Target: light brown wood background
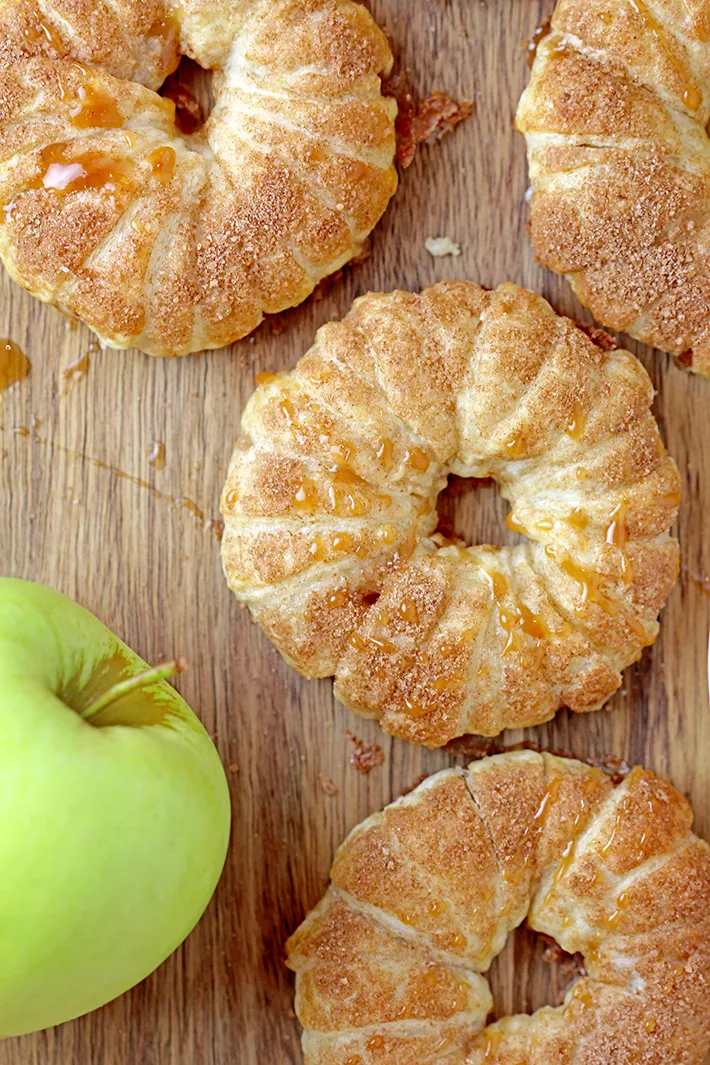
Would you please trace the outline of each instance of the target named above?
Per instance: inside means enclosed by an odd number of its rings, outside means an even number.
[[[65,370],[92,347],[88,329],[72,326],[4,279],[0,291],[0,333],[18,342],[32,359],[32,377],[0,398],[0,572],[45,582],[85,604],[151,662],[178,653],[192,664],[178,685],[214,737],[228,771],[233,803],[233,842],[220,886],[207,914],[183,948],[138,988],[91,1016],[35,1036],[2,1043],[0,1065],[284,1065],[301,1061],[290,977],[283,964],[283,941],[323,892],[334,848],[354,824],[392,799],[421,775],[454,762],[452,752],[431,753],[383,737],[375,723],[362,721],[333,701],[330,682],[305,682],[290,670],[227,590],[221,575],[218,540],[194,511],[218,519],[218,498],[241,412],[258,371],[289,368],[310,344],[317,326],[346,312],[354,297],[371,289],[420,288],[444,278],[468,277],[490,287],[509,278],[546,295],[557,309],[584,317],[563,282],[535,266],[526,234],[526,170],[522,140],[511,129],[515,104],[528,76],[524,44],[554,5],[550,0],[372,0],[374,8],[420,95],[439,88],[475,101],[475,114],[452,135],[419,153],[374,238],[372,256],[300,308],[273,320],[230,350],[168,362],[132,353],[90,351],[87,375],[70,381]],[[684,571],[663,615],[660,638],[633,669],[607,711],[580,717],[564,712],[525,738],[584,757],[615,754],[669,775],[695,806],[697,831],[710,838],[710,721],[706,667],[710,604],[710,383],[680,372],[664,355],[635,347],[658,388],[657,415],[684,482],[679,527]],[[520,931],[494,966],[492,981],[499,1014],[557,1001],[571,976],[544,962],[540,942]],[[492,488],[484,487],[444,502],[460,533],[474,540],[506,542],[505,507]],[[346,728],[384,749],[385,764],[363,777],[349,764]],[[460,259],[432,260],[423,246],[427,236],[448,235],[462,244]],[[148,462],[155,441],[166,446],[162,470]],[[332,779],[338,794],[324,793],[320,773]]]

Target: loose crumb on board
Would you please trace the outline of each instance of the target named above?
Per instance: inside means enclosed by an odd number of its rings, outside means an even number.
[[[434,92],[421,99],[416,99],[410,88],[406,74],[399,71],[386,80],[383,87],[384,93],[395,98],[398,105],[398,113],[395,126],[397,143],[396,161],[403,169],[410,166],[420,144],[437,139],[450,132],[462,121],[472,113],[473,101],[457,101],[450,94],[443,92]]]
[[[434,257],[439,258],[449,256],[457,257],[461,255],[461,248],[459,244],[453,241],[446,235],[441,237],[428,237],[425,242],[426,250]]]
[[[593,342],[598,347],[606,352],[616,350],[620,347],[618,341],[606,331],[587,323],[574,322]]]
[[[434,92],[418,102],[416,128],[418,143],[440,138],[444,135],[454,130],[456,126],[470,115],[473,108],[472,101],[458,101],[445,92]]]
[[[331,778],[325,773],[321,771],[318,775],[321,788],[324,793],[329,796],[334,796],[338,794],[338,790]]]
[[[353,744],[354,748],[349,755],[349,762],[360,774],[367,774],[384,762],[384,754],[380,746],[376,744],[370,745],[366,744],[352,732],[348,730],[345,735]]]

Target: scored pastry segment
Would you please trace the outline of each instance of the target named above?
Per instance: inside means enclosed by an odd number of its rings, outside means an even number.
[[[119,5],[40,4],[34,0],[3,0],[0,15],[0,255],[12,278],[43,300],[88,323],[109,347],[135,346],[155,355],[175,355],[226,345],[250,332],[264,316],[305,300],[318,282],[357,254],[395,191],[395,101],[383,96],[380,76],[391,70],[392,58],[385,36],[362,6],[349,0],[234,0],[218,4],[201,0],[127,0]],[[155,93],[184,53],[214,72],[215,107],[203,127],[189,136],[175,129],[175,104]]]
[[[286,658],[307,677],[334,676],[336,697],[360,713],[379,718],[385,731],[434,747],[468,731],[487,735],[548,720],[563,704],[581,712],[599,708],[621,684],[621,673],[657,637],[657,616],[678,573],[678,546],[668,533],[679,504],[679,473],[664,448],[650,407],[654,391],[642,365],[625,350],[602,348],[535,294],[507,284],[490,293],[468,282],[448,282],[416,295],[400,292],[362,296],[344,321],[323,326],[312,348],[290,373],[262,374],[246,407],[221,500],[226,525],[221,550],[227,581]],[[503,549],[448,540],[437,532],[436,500],[449,474],[494,478],[511,507],[507,525],[526,540]]]
[[[542,265],[566,275],[578,297],[600,322],[668,352],[693,371],[710,377],[710,333],[707,326],[710,303],[710,262],[707,249],[707,230],[710,219],[710,145],[706,129],[710,113],[710,4],[705,0],[681,4],[668,0],[558,0],[549,32],[538,44],[530,80],[517,109],[516,128],[525,136],[532,192],[530,223],[534,249]]]
[[[411,793],[358,825],[337,851],[326,896],[287,942],[288,965],[296,972],[296,1011],[304,1030],[305,1065],[509,1065],[572,1062],[593,1065],[621,1061],[628,1065],[702,1065],[710,1043],[710,847],[691,833],[689,805],[669,784],[638,768],[616,787],[603,772],[578,762],[545,754],[517,751],[433,775]],[[568,953],[582,952],[586,973],[574,982],[561,1006],[485,1024],[493,1002],[483,976],[509,933],[525,919],[534,929],[553,937]]]

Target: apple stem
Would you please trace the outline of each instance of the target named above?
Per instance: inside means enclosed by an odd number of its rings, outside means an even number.
[[[188,668],[186,661],[180,657],[146,669],[122,681],[118,682],[109,688],[84,710],[80,715],[85,719],[90,719],[124,695],[153,683],[183,672]]]

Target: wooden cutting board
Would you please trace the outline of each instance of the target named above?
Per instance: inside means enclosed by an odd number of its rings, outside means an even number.
[[[522,140],[511,129],[515,105],[528,75],[524,45],[552,8],[551,0],[376,0],[372,5],[420,96],[439,89],[476,101],[474,115],[440,143],[421,149],[373,240],[372,255],[364,264],[351,267],[302,307],[273,319],[230,350],[172,361],[97,350],[86,327],[72,325],[2,278],[0,293],[0,334],[17,342],[31,358],[32,376],[0,397],[0,572],[45,582],[85,604],[151,662],[180,653],[192,666],[178,685],[214,737],[228,771],[233,803],[233,843],[215,901],[189,941],[144,984],[93,1015],[48,1032],[0,1044],[0,1065],[284,1065],[300,1062],[299,1034],[292,1008],[292,980],[283,963],[283,941],[323,892],[333,851],[351,827],[428,772],[465,760],[463,752],[429,752],[383,736],[376,723],[363,721],[334,702],[330,681],[306,682],[290,670],[225,587],[219,563],[218,498],[242,409],[258,372],[291,368],[323,322],[344,315],[354,297],[371,289],[420,288],[445,278],[469,278],[489,287],[510,279],[545,295],[557,309],[588,321],[563,281],[535,266],[526,233],[526,167]],[[684,485],[679,527],[684,567],[662,619],[660,639],[625,676],[624,686],[605,711],[580,717],[563,711],[546,727],[502,737],[507,745],[526,739],[582,757],[616,755],[668,775],[695,805],[697,831],[710,838],[710,721],[706,665],[710,607],[710,383],[681,372],[664,356],[632,343],[658,388],[656,412]],[[499,1015],[558,1002],[573,974],[543,959],[544,944],[520,930],[494,965],[491,978]],[[463,493],[451,490],[442,504],[459,533],[475,541],[507,543],[506,508],[492,486]],[[354,747],[345,730],[382,749],[385,763],[362,776],[348,760]],[[461,243],[461,258],[433,259],[424,248],[425,238],[442,234]]]

